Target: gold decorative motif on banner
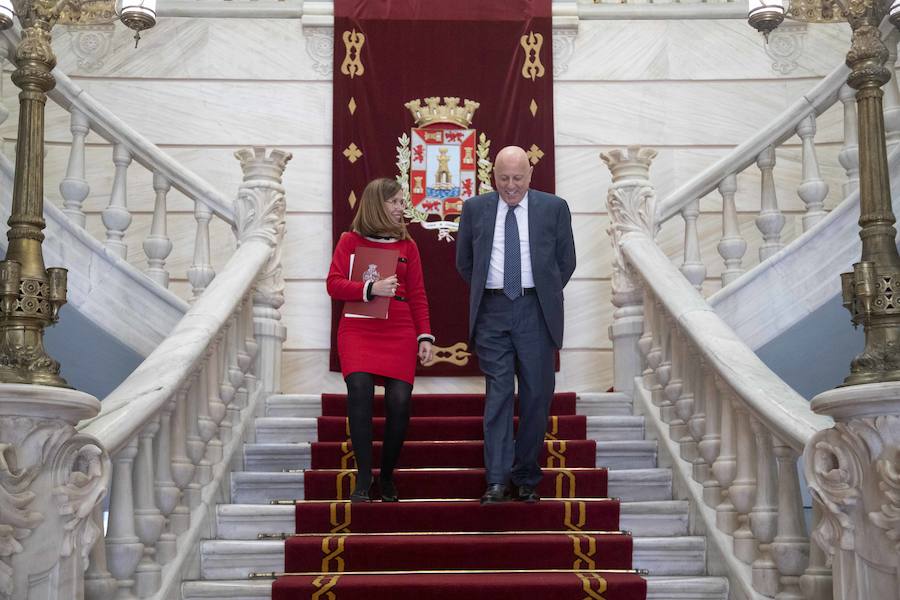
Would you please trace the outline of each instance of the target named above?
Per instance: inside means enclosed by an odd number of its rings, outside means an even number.
[[[484,194],[493,191],[491,183],[492,169],[493,165],[489,158],[490,146],[490,140],[487,139],[483,132],[479,138],[479,143],[477,148],[478,160],[478,172],[477,176],[479,181],[479,194]]]
[[[338,473],[336,477],[336,499],[341,500],[349,497],[355,487],[356,475],[355,471],[351,470],[345,470]],[[345,480],[349,483],[346,487],[346,496],[344,492],[345,488],[344,484]]]
[[[355,468],[355,453],[350,447],[350,442],[346,441],[342,442],[340,447],[343,454],[340,460],[341,469],[350,469]]]
[[[571,502],[573,501],[564,501],[564,525],[569,530],[576,531],[580,531],[586,522],[586,503],[583,501]],[[573,508],[577,508],[577,513],[575,516],[575,520],[573,520]]]
[[[341,575],[325,575],[323,574],[313,580],[312,585],[319,590],[311,596],[311,600],[336,600],[336,597],[334,593],[330,591],[337,583]]]
[[[330,524],[332,527],[329,533],[350,533],[349,527],[351,523],[351,514],[352,504],[349,502],[331,502],[329,508]]]
[[[546,443],[549,456],[547,457],[546,468],[566,468],[566,459],[564,455],[566,451],[567,443],[564,439],[557,441],[549,441]]]
[[[354,98],[352,96],[348,104],[348,109],[351,115],[354,115],[357,105]]]
[[[538,106],[535,100],[533,98],[529,106],[529,109],[533,117],[535,117],[538,110]]]
[[[533,81],[544,76],[545,70],[540,58],[540,53],[543,43],[543,35],[532,31],[521,37],[520,43],[524,51],[525,56],[522,71],[522,76]]]
[[[573,550],[575,557],[572,568],[575,570],[593,570],[597,567],[593,558],[596,553],[596,539],[594,536],[581,534],[573,534],[568,536],[573,543]]]
[[[365,41],[365,35],[353,29],[352,31],[344,31],[342,37],[346,50],[345,57],[340,67],[341,73],[348,76],[352,79],[356,76],[362,76],[365,71],[361,58],[361,51]]]
[[[356,144],[351,142],[351,143],[343,152],[343,154],[351,164],[355,163],[363,154],[361,150],[356,146]]]
[[[424,366],[432,366],[439,363],[444,362],[450,363],[457,366],[465,366],[469,361],[471,354],[468,350],[468,344],[465,342],[459,342],[448,347],[434,346],[434,356],[433,360]]]
[[[575,474],[571,471],[567,469],[563,469],[556,475],[555,486],[555,498],[562,498],[567,497],[572,498],[576,497],[576,481]],[[564,484],[568,482],[568,486]]]
[[[345,562],[342,556],[344,550],[346,535],[334,536],[336,537],[327,536],[323,538],[321,546],[323,554],[321,569],[321,573],[339,573],[345,571]],[[331,550],[331,543],[333,539],[335,542],[335,548]]]
[[[607,591],[607,581],[601,576],[595,573],[576,573],[576,575],[582,582],[583,590],[587,595],[586,599],[597,600],[605,600],[605,598],[601,595]],[[593,589],[595,581],[597,584],[596,589]]]
[[[348,202],[352,210],[355,206],[357,199],[355,195],[355,192],[351,191],[348,198]]]
[[[532,165],[536,165],[544,155],[544,153],[536,144],[532,144],[530,148],[526,153]]]
[[[550,440],[557,440],[557,435],[559,431],[559,424],[557,415],[550,415],[550,425],[545,435],[545,439]]]
[[[350,439],[350,430],[349,419],[345,419],[345,434],[347,437],[347,439]]]
[[[470,128],[476,110],[480,107],[480,103],[467,99],[463,99],[463,106],[459,106],[460,98],[456,97],[444,97],[441,105],[441,97],[424,97],[425,106],[422,106],[422,101],[418,99],[412,100],[404,104],[411,114],[417,127],[425,127],[439,123],[447,123],[457,125],[463,128]]]

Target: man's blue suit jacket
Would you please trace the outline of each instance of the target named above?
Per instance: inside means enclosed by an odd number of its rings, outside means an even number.
[[[555,195],[528,189],[528,229],[533,278],[543,316],[556,348],[562,347],[564,328],[564,309],[563,290],[576,268],[576,259],[570,212],[566,201]],[[457,238],[456,262],[458,271],[470,286],[469,311],[469,337],[473,342],[477,333],[474,328],[486,283],[493,240],[499,196],[496,191],[474,197],[464,202]]]

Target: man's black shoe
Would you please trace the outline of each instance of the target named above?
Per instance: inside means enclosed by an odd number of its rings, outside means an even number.
[[[500,503],[508,501],[510,498],[506,486],[503,484],[489,484],[486,490],[480,500],[481,505],[485,504]]]
[[[534,487],[524,485],[520,485],[517,492],[516,499],[523,502],[530,503],[538,502],[540,498]]]

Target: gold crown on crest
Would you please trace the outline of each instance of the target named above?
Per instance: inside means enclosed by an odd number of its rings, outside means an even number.
[[[444,97],[441,105],[441,97],[429,97],[424,99],[425,105],[424,107],[418,99],[407,102],[404,106],[409,109],[418,127],[424,127],[436,123],[451,123],[466,128],[470,127],[475,111],[479,108],[480,103],[467,99],[463,100],[463,106],[459,106],[460,99],[455,97]]]

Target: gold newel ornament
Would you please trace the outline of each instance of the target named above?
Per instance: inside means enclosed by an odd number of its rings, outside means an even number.
[[[410,110],[417,127],[425,127],[438,123],[447,123],[457,125],[464,128],[470,128],[476,110],[480,107],[480,103],[467,99],[463,100],[463,105],[459,106],[460,98],[454,97],[444,97],[441,105],[441,97],[429,97],[424,99],[425,107],[419,99],[408,101],[404,106]]]

